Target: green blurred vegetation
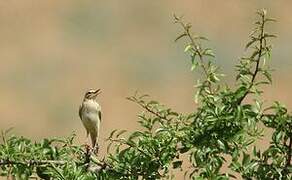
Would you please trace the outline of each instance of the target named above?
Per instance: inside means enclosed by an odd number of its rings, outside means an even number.
[[[271,62],[271,66],[277,70],[274,74],[275,83],[264,95],[268,102],[277,99],[285,103],[287,107],[291,107],[290,93],[292,88],[288,82],[291,78],[290,43],[292,38],[291,31],[291,1],[260,0],[252,1],[240,1],[228,0],[224,1],[200,0],[174,1],[170,0],[154,1],[142,1],[126,0],[117,2],[111,1],[100,2],[71,0],[40,2],[29,0],[21,2],[13,0],[0,2],[0,39],[0,57],[1,61],[0,72],[0,97],[1,101],[0,106],[2,118],[0,122],[1,129],[15,127],[16,131],[31,138],[38,139],[53,135],[64,136],[72,131],[76,131],[78,141],[83,143],[84,133],[76,112],[84,91],[91,88],[101,88],[104,92],[99,100],[103,108],[105,120],[101,134],[103,140],[115,126],[131,130],[136,129],[135,115],[138,109],[133,110],[132,104],[125,102],[123,98],[138,90],[152,94],[163,103],[186,113],[192,112],[195,107],[191,99],[193,89],[187,87],[199,74],[184,70],[188,67],[188,61],[181,61],[187,56],[173,42],[173,38],[177,31],[170,18],[174,12],[184,15],[192,24],[195,31],[203,35],[207,35],[211,41],[207,44],[215,50],[217,62],[226,74],[226,82],[231,82],[238,57],[242,55],[242,49],[246,43],[245,34],[251,27],[250,21],[254,19],[252,15],[257,8],[266,7],[279,21],[277,26],[271,26],[271,32],[276,32],[279,36],[275,42],[275,51],[273,55],[277,61]],[[119,120],[122,115],[125,119]]]

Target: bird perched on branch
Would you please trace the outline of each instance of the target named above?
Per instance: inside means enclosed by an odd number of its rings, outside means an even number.
[[[87,91],[84,96],[83,101],[79,108],[79,116],[86,130],[87,134],[87,141],[88,139],[88,135],[90,135],[92,146],[93,151],[98,151],[99,145],[98,147],[98,142],[97,144],[99,134],[101,118],[101,108],[96,99],[97,96],[101,93],[100,89],[95,90],[91,89],[92,90]]]

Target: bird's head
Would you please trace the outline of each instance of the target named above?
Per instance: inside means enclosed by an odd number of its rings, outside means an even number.
[[[97,95],[98,95],[102,92],[101,91],[100,89],[94,90],[95,89],[91,89],[85,93],[84,99],[96,99]]]

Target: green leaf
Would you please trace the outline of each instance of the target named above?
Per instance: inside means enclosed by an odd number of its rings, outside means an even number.
[[[112,138],[116,131],[117,133],[118,129],[114,129],[116,130],[113,130],[110,134],[109,138]]]
[[[268,22],[277,22],[277,20],[273,18],[266,18],[265,21]]]
[[[194,62],[193,64],[192,62],[191,71],[193,71],[198,67],[199,63],[198,62]]]
[[[206,40],[208,41],[209,39],[203,36],[196,36],[193,38],[197,39]]]
[[[267,71],[262,71],[262,74],[267,78],[270,83],[272,83],[272,78],[271,74]]]
[[[245,47],[245,49],[247,49],[253,44],[257,41],[259,40],[256,38],[252,38],[252,40],[247,43]]]
[[[122,130],[116,134],[116,138],[117,138],[124,133],[128,131],[126,130]]]
[[[250,155],[244,152],[243,153],[242,165],[245,166],[250,162]]]
[[[192,45],[187,45],[184,50],[184,52],[186,52],[190,50],[191,48],[192,50]]]
[[[278,36],[271,34],[269,34],[265,33],[263,37],[266,38],[276,38]]]
[[[212,50],[213,49],[206,48],[208,49],[206,49],[203,51],[203,55],[214,57],[215,57],[215,55]]]

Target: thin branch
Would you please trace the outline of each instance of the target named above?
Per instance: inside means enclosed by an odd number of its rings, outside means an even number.
[[[161,119],[168,121],[172,120],[170,119],[169,119],[165,116],[163,116],[157,112],[156,112],[150,108],[148,108],[150,107],[142,103],[138,102],[137,102],[141,107],[150,113],[156,116]]]
[[[84,155],[85,155],[85,159],[84,164],[86,164],[86,169],[88,170],[91,158],[89,157],[91,157],[91,153],[90,148],[88,145],[86,148],[86,151]]]
[[[248,94],[250,90],[253,86],[257,75],[259,71],[259,67],[261,58],[263,51],[263,47],[264,49],[263,45],[265,37],[264,36],[265,19],[265,15],[263,13],[262,18],[262,23],[260,29],[261,29],[259,42],[260,48],[259,46],[259,51],[256,61],[256,66],[254,72],[252,74],[252,78],[250,84],[248,88],[240,99],[239,99],[237,104],[241,104],[242,102]]]
[[[186,36],[187,36],[190,41],[192,46],[193,46],[193,49],[195,52],[199,57],[200,63],[203,70],[206,77],[207,79],[209,76],[208,69],[205,65],[204,63],[204,59],[202,54],[200,50],[200,46],[198,46],[196,42],[195,43],[194,38],[190,31],[190,26],[187,24],[186,24],[180,20],[181,19],[175,18],[179,21],[177,21],[183,28],[185,32],[184,32]],[[210,81],[206,81],[208,84],[209,93],[212,94],[211,82]]]
[[[42,165],[51,164],[62,165],[66,163],[65,161],[57,160],[26,160],[22,161],[12,160],[7,159],[9,160],[0,160],[0,165],[29,165],[27,166],[36,165]]]
[[[191,33],[189,29],[190,29],[187,25],[180,21],[179,22],[183,28],[187,36],[191,42],[191,43],[193,46],[195,51],[198,55],[202,65],[203,70],[206,76],[207,77],[208,77],[208,73],[207,69],[204,64],[203,61],[203,55],[201,53],[199,48],[195,42]]]

